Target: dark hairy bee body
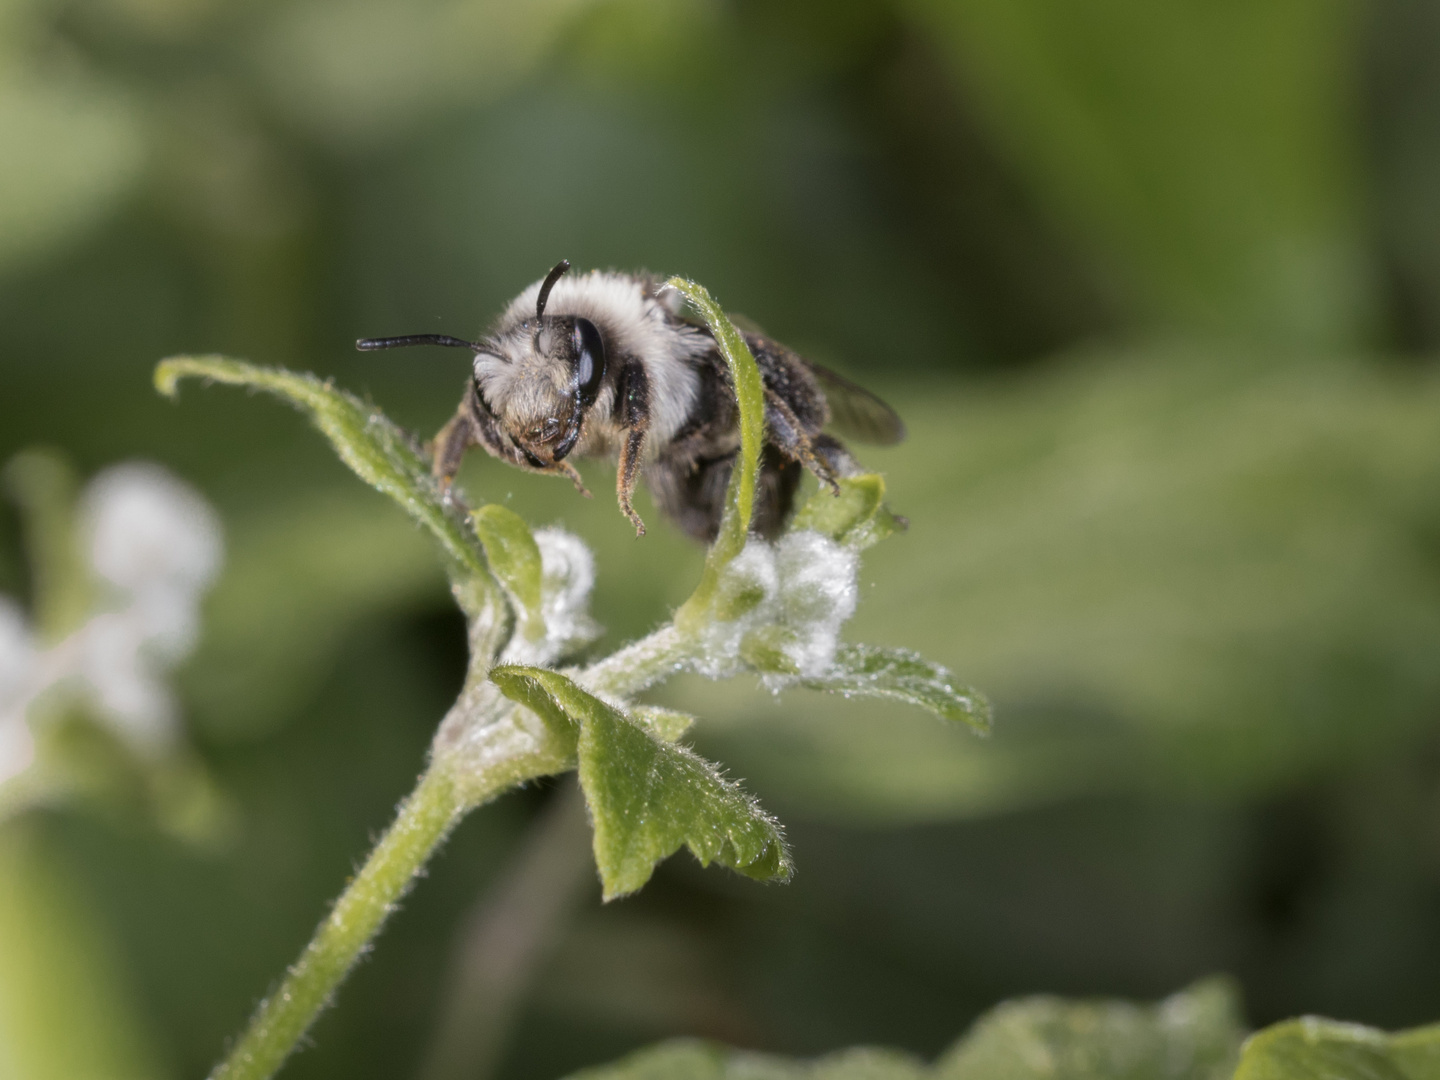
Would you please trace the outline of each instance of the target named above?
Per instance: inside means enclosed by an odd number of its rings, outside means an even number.
[[[726,487],[740,446],[737,403],[726,365],[710,332],[687,315],[681,296],[651,276],[597,271],[565,278],[568,264],[563,262],[513,300],[484,339],[475,343],[433,334],[360,341],[362,350],[431,343],[468,348],[474,353],[473,371],[458,411],[433,442],[435,473],[448,483],[471,445],[524,470],[567,476],[584,492],[579,476],[566,459],[572,454],[616,460],[618,505],[641,535],[645,526],[631,504],[635,483],[643,477],[657,505],[688,534],[707,543],[717,534]],[[812,363],[756,330],[742,333],[757,362],[765,389],[765,440],[752,530],[769,537],[781,530],[803,473],[807,468],[827,487],[860,469],[843,444],[824,430],[829,424],[862,441],[893,444],[905,431],[894,411],[865,390]]]

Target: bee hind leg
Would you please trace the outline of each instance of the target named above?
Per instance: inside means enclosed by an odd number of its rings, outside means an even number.
[[[773,390],[767,387],[765,393],[766,400],[765,415],[767,442],[774,446],[784,457],[800,463],[835,495],[839,495],[838,477],[848,473],[835,467],[839,460],[833,449],[838,449],[845,459],[850,458],[839,443],[823,435],[808,433],[793,409]]]
[[[816,457],[824,462],[834,476],[841,478],[852,477],[862,474],[866,471],[839,440],[827,434],[821,433],[811,437],[811,448]]]

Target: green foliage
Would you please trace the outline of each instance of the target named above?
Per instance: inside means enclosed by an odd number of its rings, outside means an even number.
[[[718,535],[707,556],[705,571],[692,597],[676,616],[680,626],[696,621],[704,614],[718,583],[718,575],[723,566],[738,555],[745,544],[753,512],[755,489],[764,424],[764,392],[757,365],[743,338],[703,286],[677,277],[669,280],[668,287],[682,294],[696,309],[713,336],[726,362],[737,398],[742,446],[727,491],[725,507]]]
[[[1192,0],[1157,5],[1141,0],[1113,0],[1076,6],[1053,0],[921,0],[911,5],[970,90],[981,117],[1055,217],[1086,232],[1142,318],[1211,331],[1220,328],[1275,339],[1332,345],[1356,342],[1373,313],[1359,235],[1362,213],[1351,114],[1360,107],[1348,69],[1359,6],[1343,0],[1285,0],[1253,5],[1218,5]]]
[[[580,781],[594,825],[594,852],[607,900],[637,891],[650,879],[655,865],[685,845],[704,866],[716,861],[756,880],[787,879],[792,869],[780,828],[741,787],[724,779],[717,768],[592,695],[558,672],[517,666],[501,666],[492,670],[489,677],[511,698],[533,710],[554,727],[575,731]]]
[[[410,436],[395,425],[377,409],[315,377],[213,356],[170,358],[157,366],[154,377],[157,390],[173,398],[181,378],[196,377],[227,385],[244,386],[272,393],[305,412],[331,443],[340,457],[360,478],[401,505],[409,515],[432,533],[448,557],[467,574],[485,580],[490,577],[481,549],[458,503],[444,498],[421,451]]]
[[[1310,1080],[1321,1077],[1339,1080],[1433,1080],[1440,1075],[1440,1024],[1390,1034],[1371,1028],[1313,1017],[1307,1017],[1275,1025],[1254,1035],[1245,1044],[1234,1080]]]
[[[471,514],[475,530],[484,547],[487,560],[495,576],[510,594],[522,622],[522,631],[531,639],[543,637],[545,630],[542,609],[542,563],[540,550],[528,526],[519,515],[497,504],[486,504]]]
[[[82,882],[48,851],[36,829],[13,824],[0,834],[0,1076],[28,1080],[72,1080],[78,1076],[112,1080],[152,1080],[160,1073],[113,944],[107,939],[102,918],[87,901]]]
[[[991,712],[988,700],[979,692],[967,687],[953,685],[953,676],[944,667],[930,662],[910,650],[881,648],[863,645],[842,645],[837,651],[832,670],[823,677],[802,679],[803,686],[846,696],[885,698],[923,707],[944,719],[966,723],[982,734],[990,732]]]
[[[935,1064],[935,1075],[946,1080],[1224,1080],[1231,1075],[1243,1033],[1234,989],[1226,980],[1203,982],[1150,1007],[1115,1001],[1071,1002],[1045,996],[1005,1003],[978,1020],[970,1032]]]
[[[629,714],[632,719],[646,727],[658,738],[667,742],[674,742],[693,726],[696,721],[694,716],[680,711],[647,704],[634,704],[629,709]]]
[[[56,453],[31,449],[16,455],[3,467],[4,488],[20,508],[26,533],[25,541],[32,582],[34,620],[41,637],[51,641],[58,640],[83,622],[93,603],[93,582],[80,550],[81,541],[76,528],[75,501],[79,487],[71,464]]]
[[[610,1066],[581,1070],[571,1080],[860,1080],[1228,1080],[1243,1036],[1233,989],[1223,979],[1201,983],[1150,1007],[1115,1001],[1070,1002],[1048,997],[1024,999],[1002,1005],[979,1019],[967,1035],[929,1067],[902,1053],[870,1048],[854,1048],[805,1063],[681,1039],[638,1052]],[[1286,1073],[1283,1080],[1302,1080],[1316,1074]],[[1361,1076],[1336,1072],[1335,1080],[1362,1080]]]
[[[711,1043],[680,1039],[641,1050],[613,1064],[575,1072],[571,1080],[919,1080],[1432,1080],[1440,1074],[1440,1024],[1392,1034],[1357,1025],[1309,1017],[1277,1024],[1244,1039],[1236,992],[1228,979],[1203,981],[1152,1006],[1119,1001],[1068,1001],[1048,996],[1003,1003],[976,1021],[971,1030],[929,1067],[902,1053],[859,1047],[805,1062],[730,1049]]]
[[[865,550],[905,527],[905,521],[895,515],[884,505],[885,481],[879,474],[866,474],[861,476],[841,478],[838,482],[839,494],[833,497],[808,499],[795,516],[793,529],[813,529],[855,550]]]
[[[925,1080],[934,1074],[914,1059],[898,1052],[864,1048],[843,1051],[811,1062],[799,1062],[765,1054],[731,1050],[712,1043],[680,1039],[637,1052],[610,1066],[586,1069],[572,1075],[571,1080]]]

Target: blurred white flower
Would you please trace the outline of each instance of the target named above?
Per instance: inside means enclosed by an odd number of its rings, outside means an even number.
[[[90,561],[97,576],[128,595],[130,608],[126,613],[145,634],[150,647],[179,658],[191,651],[198,632],[198,598],[216,576],[223,556],[220,525],[212,509],[199,494],[157,464],[125,463],[100,472],[87,487],[81,499],[81,529],[88,542]]]
[[[0,783],[28,767],[34,755],[25,713],[38,697],[52,690],[77,695],[135,751],[150,757],[170,749],[178,732],[178,708],[164,676],[192,650],[198,637],[200,598],[219,570],[223,555],[221,530],[215,513],[199,494],[158,465],[129,462],[98,473],[81,495],[78,523],[89,565],[100,588],[93,613],[82,626],[48,649],[39,647],[17,606],[0,597]]]
[[[25,722],[25,711],[36,666],[36,650],[21,610],[6,598],[0,596],[0,783],[26,769],[33,759],[33,742]]]

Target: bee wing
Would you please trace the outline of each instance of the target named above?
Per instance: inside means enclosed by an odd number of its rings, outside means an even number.
[[[895,445],[903,441],[907,433],[904,423],[891,407],[868,390],[823,366],[808,360],[770,338],[753,319],[737,312],[726,312],[727,316],[754,350],[762,343],[768,349],[785,353],[800,363],[814,375],[823,393],[830,411],[829,427],[852,441],[881,446]]]
[[[906,437],[906,426],[892,408],[868,390],[825,367],[807,360],[803,363],[816,378],[823,392],[831,414],[830,428],[853,441],[883,446],[898,444]]]

